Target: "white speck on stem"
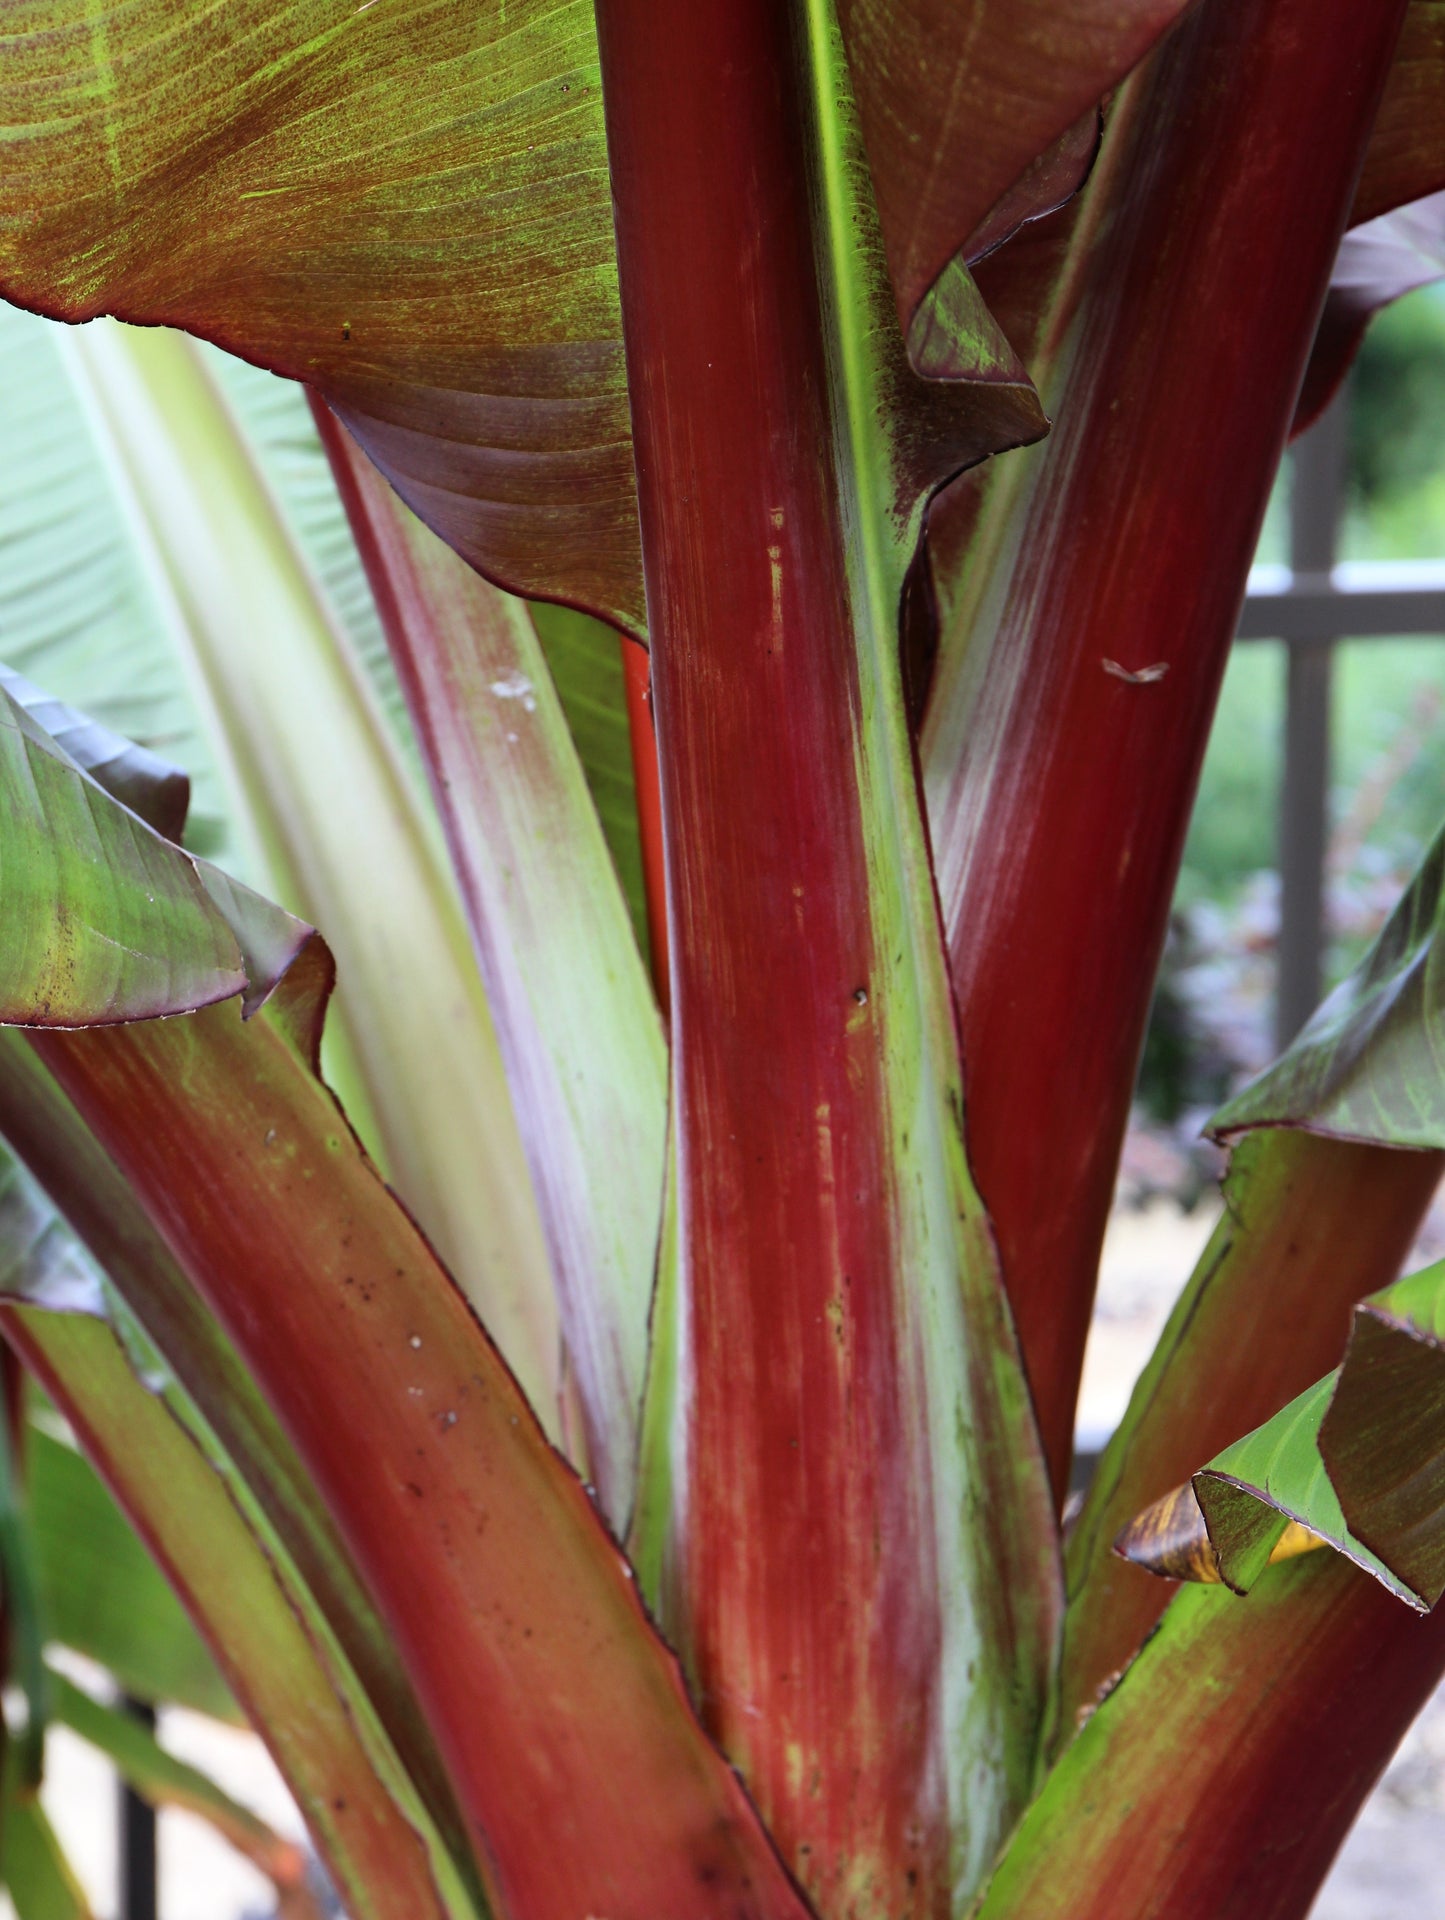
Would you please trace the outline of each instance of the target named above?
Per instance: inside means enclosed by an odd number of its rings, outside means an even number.
[[[420,1349],[422,1345],[422,1341],[420,1336],[414,1334],[410,1338],[409,1344],[415,1350]]]
[[[1145,685],[1157,683],[1169,673],[1169,661],[1156,662],[1136,670],[1132,670],[1109,658],[1103,656],[1101,663],[1105,673],[1130,685]]]
[[[490,683],[490,690],[495,697],[502,700],[519,700],[524,711],[530,713],[537,709],[533,685],[529,678],[517,669],[502,678]]]

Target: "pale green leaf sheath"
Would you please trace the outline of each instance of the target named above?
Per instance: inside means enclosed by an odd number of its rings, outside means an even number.
[[[630,1513],[662,1189],[667,1106],[667,1059],[657,1008],[595,808],[527,605],[486,584],[417,519],[334,422],[322,422],[435,785],[516,1104],[557,1279],[568,1370],[580,1407],[584,1455],[605,1511],[620,1534]]]
[[[98,325],[67,336],[76,374],[113,437],[113,464],[176,612],[177,633],[227,765],[238,818],[248,824],[266,884],[332,936],[343,984],[337,995],[352,1058],[341,1055],[341,1093],[401,1193],[435,1241],[552,1431],[556,1430],[557,1319],[548,1259],[492,1024],[441,843],[396,755],[391,735],[195,347],[175,334]]]
[[[0,467],[0,659],[53,697],[70,703],[123,738],[183,769],[190,786],[186,844],[238,872],[238,851],[225,827],[223,790],[208,737],[178,661],[165,608],[159,603],[63,357],[65,328],[0,304],[0,441],[7,455]]]

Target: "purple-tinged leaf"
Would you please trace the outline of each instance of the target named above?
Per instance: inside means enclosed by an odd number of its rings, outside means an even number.
[[[333,420],[317,415],[369,575],[449,840],[523,1135],[556,1277],[567,1361],[581,1404],[588,1469],[603,1508],[620,1534],[630,1514],[662,1196],[667,1113],[667,1061],[657,1007],[577,754],[528,610],[483,581],[415,518]]]

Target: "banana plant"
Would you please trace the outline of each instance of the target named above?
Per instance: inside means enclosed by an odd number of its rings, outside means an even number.
[[[1254,545],[1283,448],[1337,385],[1370,311],[1435,271],[1445,163],[1445,4],[1432,0],[476,0],[300,0],[216,9],[191,0],[4,0],[0,276],[8,372],[0,584],[0,1131],[20,1166],[0,1333],[146,1543],[284,1774],[353,1920],[848,1920],[1305,1913],[1364,1794],[1445,1665],[1438,1599],[1439,1302],[1435,1277],[1395,1285],[1445,1154],[1428,867],[1364,974],[1221,1126],[1234,1147],[1224,1219],[1066,1539],[1059,1519],[1100,1243],[1183,836]],[[59,1710],[287,1874],[268,1838],[61,1691]],[[18,1845],[54,1865],[22,1784],[7,1796]]]

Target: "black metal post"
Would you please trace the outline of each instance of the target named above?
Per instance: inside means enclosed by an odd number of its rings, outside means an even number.
[[[1283,768],[1279,829],[1281,907],[1276,1000],[1276,1043],[1282,1050],[1305,1022],[1321,998],[1330,767],[1330,699],[1334,636],[1317,638],[1313,644],[1289,643]],[[1294,449],[1290,512],[1290,563],[1296,580],[1327,582],[1336,557],[1347,451],[1347,390]]]
[[[156,1814],[151,1805],[122,1782],[119,1799],[120,1920],[158,1920],[158,1855]],[[157,1713],[151,1705],[126,1696],[123,1704],[126,1712],[154,1732]]]

